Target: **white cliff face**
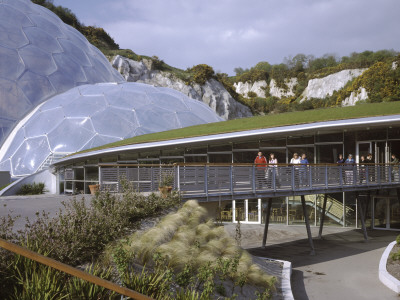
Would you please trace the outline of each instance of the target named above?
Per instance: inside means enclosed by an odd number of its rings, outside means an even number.
[[[183,81],[170,73],[157,70],[153,70],[152,61],[144,59],[139,62],[118,55],[112,59],[112,65],[118,70],[127,81],[132,82],[139,82],[157,86],[168,87],[179,91],[185,94],[189,97],[203,102],[210,106],[217,114],[226,120],[252,116],[250,109],[246,106],[236,101],[229,93],[219,81],[212,79],[209,80],[203,85],[195,83],[188,85]]]
[[[285,79],[285,83],[287,87],[287,89],[282,88],[278,87],[275,80],[271,78],[270,85],[270,95],[274,97],[281,98],[286,97],[290,97],[295,95],[293,89],[294,91],[294,87],[298,84],[297,78],[291,78],[289,79]]]
[[[342,102],[342,106],[353,106],[357,103],[356,102],[368,99],[368,94],[365,88],[363,87],[361,87],[356,91],[351,92],[350,96],[348,97]]]
[[[265,89],[268,85],[265,80],[261,80],[263,81],[257,81],[253,83],[249,82],[238,82],[233,85],[235,88],[237,93],[242,95],[246,98],[249,92],[254,92],[259,97],[266,98]]]
[[[308,85],[304,91],[302,95],[302,101],[311,98],[324,98],[332,95],[334,91],[337,91],[343,88],[346,84],[349,81],[356,77],[360,76],[366,69],[352,69],[348,70],[343,70],[339,72],[332,74],[322,78],[313,79],[309,80]]]

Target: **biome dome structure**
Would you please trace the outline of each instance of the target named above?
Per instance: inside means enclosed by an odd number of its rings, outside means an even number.
[[[22,120],[18,124],[5,142],[0,152],[0,170],[10,170],[13,177],[28,175],[37,172],[46,160],[56,154],[67,154],[143,134],[168,130],[200,124],[223,121],[216,113],[204,103],[189,98],[185,95],[175,90],[138,83],[101,83],[92,85],[83,85],[51,98]]]
[[[124,82],[123,78],[110,64],[106,58],[97,48],[90,44],[82,34],[72,27],[63,23],[61,19],[49,10],[41,6],[34,4],[29,0],[0,0],[0,145],[11,129],[19,120],[39,104],[50,97],[68,90],[79,85],[92,83],[107,82]]]

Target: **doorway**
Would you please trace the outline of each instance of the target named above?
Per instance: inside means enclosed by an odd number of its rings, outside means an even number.
[[[373,228],[376,229],[396,230],[400,230],[400,209],[399,200],[397,197],[383,196],[373,196]]]

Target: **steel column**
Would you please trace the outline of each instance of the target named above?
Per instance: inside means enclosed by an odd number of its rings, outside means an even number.
[[[265,225],[263,239],[262,243],[262,247],[265,248],[266,244],[268,231],[270,216],[270,214],[272,206],[272,198],[270,198],[269,197],[268,202],[266,213]]]
[[[322,233],[323,229],[324,221],[326,210],[327,198],[327,194],[324,194],[324,198],[323,207],[321,214],[320,222],[319,235],[318,234],[319,239],[322,239]]]
[[[356,199],[358,207],[358,209],[360,216],[364,238],[365,241],[369,240],[368,239],[367,231],[366,230],[364,214],[363,207],[361,201],[360,197],[359,199],[359,194],[360,193],[356,192]]]
[[[308,217],[307,211],[305,199],[304,195],[301,195],[301,199],[303,210],[304,217],[306,225],[307,233],[309,242],[311,249],[310,255],[315,255],[315,250],[312,237],[309,220],[309,215]]]

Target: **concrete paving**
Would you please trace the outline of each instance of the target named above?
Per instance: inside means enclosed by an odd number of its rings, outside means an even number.
[[[55,195],[45,194],[43,195],[19,196],[6,196],[0,197],[0,217],[7,216],[9,213],[13,216],[20,216],[15,223],[14,230],[18,230],[23,229],[27,218],[31,221],[35,220],[37,213],[41,213],[43,210],[50,214],[50,216],[54,216],[58,213],[60,208],[63,208],[62,202],[65,201],[66,202],[70,201],[75,198],[80,199],[84,196],[86,201],[90,201],[92,195],[79,195],[75,196],[59,195]]]
[[[370,238],[368,242],[364,242],[362,230],[326,227],[324,231],[323,240],[317,239],[318,233],[318,228],[312,228],[316,252],[316,256],[311,256],[305,226],[297,226],[271,225],[266,249],[259,247],[262,240],[263,226],[242,224],[242,247],[246,248],[253,255],[291,261],[293,266],[292,283],[292,288],[295,299],[302,300],[313,299],[335,300],[340,299],[344,300],[351,299],[379,299],[383,300],[398,299],[398,295],[387,288],[379,281],[378,274],[379,260],[387,245],[396,238],[400,232],[372,230],[368,231]],[[230,230],[234,229],[234,225],[229,225]]]

